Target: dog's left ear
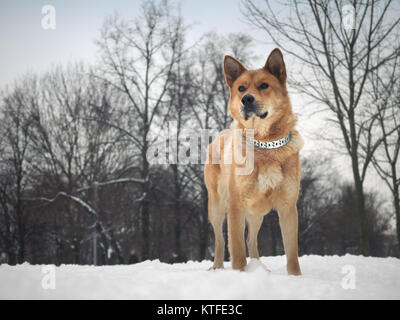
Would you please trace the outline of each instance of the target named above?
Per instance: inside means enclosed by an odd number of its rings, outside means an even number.
[[[229,87],[232,87],[233,82],[246,70],[244,66],[238,61],[232,57],[228,55],[224,57],[224,73],[226,82]]]
[[[276,77],[277,77],[281,84],[285,85],[287,76],[286,74],[286,70],[282,52],[277,48],[275,48],[270,54],[264,67],[265,69]]]

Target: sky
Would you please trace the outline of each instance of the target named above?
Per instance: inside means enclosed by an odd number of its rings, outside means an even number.
[[[97,52],[94,42],[99,36],[101,27],[106,17],[116,11],[128,20],[139,15],[141,0],[84,0],[0,0],[0,88],[10,83],[27,72],[42,72],[48,69],[51,65],[72,62],[77,60],[92,63],[96,61]],[[255,39],[255,55],[262,59],[256,63],[264,64],[269,53],[275,47],[269,40],[263,32],[256,30],[244,21],[240,8],[240,0],[181,0],[181,12],[185,22],[192,26],[187,35],[188,43],[196,42],[205,32],[215,31],[222,35],[238,32],[249,34]],[[292,97],[293,108],[299,119],[298,126],[305,139],[305,152],[313,153],[325,147],[314,139],[315,133],[321,133],[326,126],[326,112],[311,116],[309,105],[299,96]],[[42,8],[46,5],[53,5],[56,11],[56,30],[45,30],[42,26]],[[346,157],[336,155],[333,164],[335,168],[351,179],[350,160]],[[372,175],[367,185],[373,186],[380,185],[384,188],[378,177]]]
[[[128,20],[137,16],[140,12],[141,0],[104,0],[100,1],[88,0],[0,0],[0,64],[0,88],[12,83],[27,72],[43,72],[55,64],[65,64],[76,60],[92,63],[96,62],[97,52],[95,40],[99,38],[101,26],[107,16],[117,12]],[[192,25],[187,34],[187,40],[189,44],[194,43],[207,32],[214,31],[222,35],[239,32],[250,34],[255,40],[253,49],[259,61],[255,61],[256,65],[262,66],[271,50],[275,47],[262,31],[257,30],[244,21],[240,8],[240,0],[201,0],[180,0],[180,10],[186,24]],[[56,28],[45,30],[42,26],[42,20],[45,16],[41,9],[46,5],[53,5],[56,11]],[[301,102],[295,98],[294,109],[301,111]]]
[[[10,83],[17,77],[28,71],[41,71],[46,69],[52,64],[62,63],[75,60],[94,61],[96,56],[96,47],[93,41],[99,37],[99,30],[106,16],[117,12],[128,19],[137,16],[140,10],[141,1],[135,0],[116,0],[112,1],[76,0],[0,0],[0,7],[0,78],[0,86]],[[221,34],[227,34],[233,32],[250,32],[254,35],[259,33],[243,22],[239,8],[239,0],[222,1],[202,0],[182,0],[181,5],[181,11],[186,23],[193,26],[188,34],[188,41],[195,41],[206,32],[214,30]],[[42,28],[42,20],[45,15],[41,13],[44,5],[52,5],[56,10],[56,30],[46,30]],[[265,44],[260,44],[264,51],[268,48]],[[263,34],[257,35],[262,38]]]

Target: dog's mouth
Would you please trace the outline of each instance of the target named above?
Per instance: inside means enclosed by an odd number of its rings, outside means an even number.
[[[268,111],[266,111],[266,112],[260,115],[257,115],[262,119],[263,119],[267,117],[268,115]]]
[[[253,106],[249,108],[250,107],[244,107],[242,104],[241,112],[243,117],[246,121],[254,115],[255,116],[260,118],[261,119],[265,119],[268,115],[268,111],[261,113],[262,112],[258,106]]]

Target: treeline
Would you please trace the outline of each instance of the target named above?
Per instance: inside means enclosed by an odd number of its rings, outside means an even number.
[[[254,58],[251,51],[253,40],[245,34],[234,34],[224,37],[214,33],[205,35],[201,42],[189,47],[185,38],[187,28],[182,19],[167,2],[146,2],[136,20],[126,21],[114,14],[105,21],[98,40],[99,62],[91,66],[79,63],[53,68],[41,75],[26,75],[1,92],[0,115],[0,262],[14,264],[26,261],[31,263],[120,264],[157,258],[169,262],[210,259],[213,254],[212,238],[207,216],[207,194],[203,181],[203,164],[180,164],[152,165],[147,157],[148,151],[162,136],[165,129],[173,121],[179,147],[183,147],[184,129],[223,129],[229,127],[231,120],[227,107],[229,93],[225,84],[221,61],[224,55],[230,53],[245,63],[250,63]],[[301,195],[298,202],[300,254],[329,254],[360,253],[360,222],[355,208],[356,191],[352,185],[337,179],[338,174],[329,169],[329,161],[320,161],[311,156],[303,161]],[[372,255],[383,256],[396,254],[396,240],[388,234],[392,216],[383,199],[374,193],[365,193],[366,210],[369,218],[369,237]],[[261,255],[283,254],[277,215],[272,213],[266,217],[259,241]]]

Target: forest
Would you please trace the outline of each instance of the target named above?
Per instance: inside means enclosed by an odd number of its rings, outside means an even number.
[[[229,90],[225,82],[222,60],[228,53],[245,64],[252,65],[257,54],[267,57],[268,52],[253,52],[254,40],[249,34],[235,33],[223,35],[216,31],[206,33],[194,44],[186,40],[189,27],[174,3],[166,1],[144,1],[140,12],[129,21],[116,14],[108,15],[101,27],[96,42],[98,61],[92,64],[77,61],[49,67],[44,73],[28,73],[0,89],[0,262],[12,265],[28,262],[34,264],[93,264],[98,265],[129,264],[150,259],[171,263],[213,258],[213,235],[207,214],[207,192],[203,179],[203,163],[179,163],[153,164],[148,160],[148,152],[164,135],[169,126],[174,126],[178,148],[185,145],[185,129],[223,131],[232,121],[228,108]],[[319,137],[319,149],[302,155],[302,175],[300,195],[297,205],[299,214],[299,254],[387,256],[400,257],[400,160],[400,68],[399,15],[390,14],[393,1],[353,1],[357,24],[349,30],[337,27],[345,17],[337,1],[289,2],[293,9],[291,20],[280,19],[267,2],[242,0],[243,17],[298,64],[288,66],[289,88],[315,102],[330,118],[326,122],[335,135]],[[261,256],[272,256],[284,254],[277,212],[272,212],[265,217],[258,240]],[[345,155],[351,175],[346,177],[332,165],[334,154]],[[385,189],[365,188],[365,180],[372,175],[379,177]]]

